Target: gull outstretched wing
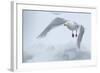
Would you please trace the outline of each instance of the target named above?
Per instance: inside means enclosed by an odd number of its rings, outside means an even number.
[[[58,26],[60,26],[60,25],[65,23],[67,21],[65,19],[57,17],[58,18],[56,18],[45,28],[43,32],[41,32],[39,36],[37,38],[45,37],[50,30]]]
[[[80,46],[83,36],[84,32],[84,28],[81,24],[80,28],[80,32],[77,40],[77,45],[79,49],[80,47]]]

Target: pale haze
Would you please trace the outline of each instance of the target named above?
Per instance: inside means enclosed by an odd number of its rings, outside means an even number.
[[[22,15],[23,21],[23,26],[22,30],[23,36],[23,51],[22,49],[23,54],[22,57],[23,57],[22,61],[25,63],[38,62],[57,61],[78,60],[84,60],[91,59],[91,14],[89,13],[68,12],[64,12],[46,11],[23,10],[23,17]],[[76,22],[80,25],[83,25],[85,29],[85,30],[81,44],[80,50],[77,50],[77,46],[76,43],[77,37],[72,38],[72,32],[66,28],[63,24],[53,29],[49,32],[48,33],[45,37],[41,38],[37,38],[38,35],[57,17],[63,18],[67,20],[75,21]]]

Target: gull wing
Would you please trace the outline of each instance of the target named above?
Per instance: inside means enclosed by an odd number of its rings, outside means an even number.
[[[38,37],[38,38],[45,37],[50,30],[58,26],[60,26],[60,25],[65,23],[67,21],[65,19],[57,17],[58,18],[56,18],[45,28],[43,32],[41,32],[39,36]]]
[[[83,26],[81,24],[80,28],[80,32],[77,40],[77,45],[79,49],[80,47],[80,45],[83,37],[84,31],[85,30]]]

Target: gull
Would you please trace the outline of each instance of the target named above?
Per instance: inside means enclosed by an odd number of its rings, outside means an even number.
[[[84,28],[83,25],[80,25],[73,21],[64,19],[65,18],[62,18],[58,17],[54,19],[44,30],[44,32],[43,30],[37,38],[42,38],[46,36],[48,32],[56,27],[60,26],[60,25],[64,24],[64,26],[66,26],[71,32],[72,30],[72,37],[73,39],[75,35],[74,35],[73,31],[76,31],[76,37],[78,37],[77,40],[77,46],[80,50],[80,46],[83,36],[84,32]],[[79,35],[77,34],[77,30],[80,29],[79,31]]]
[[[77,36],[79,37],[77,38],[77,46],[78,46],[78,48],[80,48],[80,45],[83,37],[83,34],[84,34],[84,27],[82,25],[77,24],[76,22],[68,20],[64,23],[64,26],[66,26],[70,30],[72,31],[72,37],[74,37],[74,34],[73,31],[76,31],[76,38]],[[79,29],[79,35],[77,35],[77,31]],[[80,29],[79,29],[80,28]]]

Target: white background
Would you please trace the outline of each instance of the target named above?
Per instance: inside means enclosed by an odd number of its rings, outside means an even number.
[[[64,5],[62,4],[67,5],[71,5],[86,6],[96,6],[98,10],[97,9],[98,14],[97,17],[98,21],[98,25],[96,25],[97,27],[97,32],[95,32],[96,34],[96,40],[95,38],[96,44],[98,44],[97,48],[98,50],[97,54],[98,56],[97,67],[89,67],[73,68],[66,68],[62,69],[46,70],[40,70],[36,71],[36,70],[32,72],[33,73],[33,72],[36,73],[100,73],[99,70],[100,72],[100,62],[99,64],[100,60],[100,56],[99,58],[100,54],[100,50],[99,47],[100,49],[99,42],[100,44],[100,40],[99,36],[100,38],[100,32],[99,34],[100,28],[99,30],[100,26],[100,20],[99,22],[100,17],[100,13],[99,15],[100,11],[100,0],[31,0],[35,2],[33,3],[44,4],[56,4],[60,5],[58,4]],[[10,34],[10,27],[11,29],[10,24],[10,16],[11,18],[10,14],[11,16],[10,11],[10,0],[0,0],[0,73],[10,73],[10,69],[9,71],[10,65],[10,50],[11,52],[10,47],[10,41],[11,43]],[[30,72],[25,72],[28,73]]]

